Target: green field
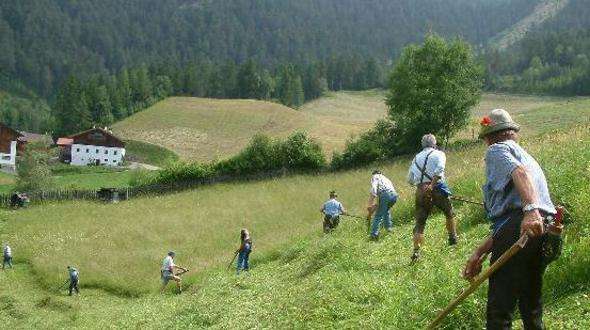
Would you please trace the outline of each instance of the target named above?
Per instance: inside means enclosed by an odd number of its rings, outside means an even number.
[[[284,137],[296,130],[304,130],[319,141],[328,157],[336,150],[342,150],[347,140],[352,136],[357,136],[371,128],[376,120],[386,117],[387,108],[384,102],[386,92],[379,90],[358,92],[331,92],[319,99],[305,104],[299,111],[274,103],[249,100],[221,100],[179,97],[170,98],[161,102],[116,124],[113,129],[118,134],[128,139],[146,142],[169,149],[185,160],[210,161],[221,159],[234,155],[243,149],[255,133],[263,133],[275,137]],[[583,121],[588,121],[589,112],[586,99],[527,96],[517,96],[498,94],[485,94],[479,106],[474,109],[474,118],[470,129],[465,130],[459,137],[466,138],[473,138],[477,124],[476,118],[481,114],[501,105],[511,112],[530,116],[532,112],[540,112],[535,120],[540,121],[540,126],[551,129],[557,127],[563,121],[576,122],[580,115]],[[529,132],[536,135],[542,131],[535,129]],[[551,121],[554,125],[544,124],[545,120]]]
[[[367,195],[370,168],[323,175],[302,175],[248,183],[221,184],[182,193],[109,205],[81,202],[56,204],[0,213],[0,240],[12,242],[17,270],[0,272],[0,322],[8,327],[29,328],[138,328],[187,327],[246,328],[421,328],[466,284],[458,275],[472,248],[486,235],[488,226],[480,209],[466,205],[457,205],[461,244],[455,248],[447,248],[443,220],[440,215],[429,223],[423,261],[412,267],[408,266],[411,249],[412,189],[404,183],[409,157],[379,165],[397,186],[401,199],[394,209],[395,232],[376,243],[369,242],[362,221],[346,219],[332,235],[322,236],[318,209],[330,189],[339,190],[342,201],[352,213],[362,214]],[[546,169],[555,201],[567,204],[571,217],[568,222],[566,246],[563,257],[550,267],[546,276],[547,324],[549,328],[577,329],[590,326],[590,266],[589,215],[586,206],[590,201],[590,127],[588,123],[590,100],[575,100],[509,97],[522,110],[517,118],[523,125],[524,144]],[[480,195],[484,147],[480,145],[449,153],[447,174],[456,193],[476,198]],[[157,295],[159,263],[168,249],[177,250],[177,262],[194,270],[185,277],[188,290],[183,296]],[[252,272],[239,277],[224,269],[238,243],[239,229],[245,226],[252,231],[255,247]],[[446,321],[446,328],[481,328],[485,306],[485,291],[483,287]],[[81,269],[83,295],[71,298],[51,290],[63,281],[67,264],[74,264]],[[558,133],[549,131],[556,127],[562,128]]]

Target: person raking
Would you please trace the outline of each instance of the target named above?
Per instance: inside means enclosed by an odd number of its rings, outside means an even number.
[[[485,167],[486,181],[483,187],[485,205],[488,216],[492,223],[492,234],[482,245],[477,248],[466,264],[463,275],[466,279],[472,279],[480,273],[483,260],[486,254],[491,252],[492,263],[515,243],[524,234],[530,236],[525,246],[502,267],[492,274],[489,280],[487,308],[487,330],[511,329],[514,310],[518,303],[524,329],[543,329],[542,287],[545,268],[543,260],[543,250],[544,218],[555,216],[556,210],[551,200],[547,182],[544,173],[537,161],[517,143],[517,133],[520,128],[505,110],[497,109],[481,120],[480,136],[488,146],[485,158]]]
[[[164,291],[169,281],[172,280],[176,283],[177,293],[182,293],[181,283],[182,281],[180,277],[174,273],[175,269],[179,269],[185,272],[189,270],[185,268],[175,264],[174,260],[176,253],[173,251],[169,251],[164,259],[162,263],[161,274],[161,278],[162,284],[160,292]]]
[[[320,209],[320,211],[324,216],[323,227],[324,233],[329,233],[339,225],[340,219],[340,215],[347,215],[346,211],[341,202],[337,200],[338,195],[337,195],[336,191],[331,191],[329,195],[329,200],[324,203]]]
[[[236,272],[239,276],[240,271],[249,271],[249,258],[250,254],[253,249],[253,245],[252,240],[250,234],[248,230],[244,228],[240,232],[240,239],[241,243],[239,248],[236,250],[236,254],[238,254]]]
[[[443,212],[446,218],[446,227],[448,234],[448,241],[449,245],[455,245],[457,241],[456,225],[452,205],[450,199],[451,192],[445,181],[445,176],[446,156],[444,152],[437,149],[437,142],[435,136],[431,134],[427,134],[422,137],[421,143],[423,150],[414,157],[410,166],[408,174],[408,181],[411,185],[416,187],[415,198],[415,225],[413,231],[413,239],[414,249],[411,258],[414,261],[418,259],[420,255],[420,248],[424,241],[424,232],[427,220],[434,205]]]

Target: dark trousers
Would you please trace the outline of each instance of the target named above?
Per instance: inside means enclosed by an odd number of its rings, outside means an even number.
[[[328,233],[334,229],[339,225],[339,216],[337,216],[325,215],[323,225],[324,233]]]
[[[524,327],[524,329],[543,329],[542,312],[542,280],[544,269],[541,262],[542,250],[541,238],[529,239],[525,247],[509,260],[504,266],[499,269],[490,277],[489,282],[487,310],[487,330],[506,329],[511,329],[514,310],[517,303],[519,308]],[[520,225],[523,218],[521,211],[511,213],[510,220],[498,231],[493,240],[491,262],[495,261],[519,239],[520,233]]]
[[[69,291],[69,295],[72,295],[74,290],[75,290],[76,293],[79,294],[78,281],[79,280],[70,279]]]
[[[11,268],[12,268],[12,257],[10,256],[3,256],[3,262],[2,269],[5,269],[6,264],[7,265]]]

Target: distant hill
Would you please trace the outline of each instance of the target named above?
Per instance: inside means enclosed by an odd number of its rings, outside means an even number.
[[[374,57],[381,61],[391,61],[407,43],[419,41],[429,30],[449,37],[460,36],[477,45],[484,44],[492,37],[519,21],[533,10],[539,0],[284,0],[214,0],[100,0],[20,0],[0,2],[0,74],[20,82],[43,97],[51,97],[69,74],[74,74],[82,78],[101,72],[113,72],[125,67],[166,62],[175,64],[197,59],[213,61],[243,61],[251,57],[266,66],[289,61],[298,63],[343,54]]]
[[[491,41],[491,46],[500,50],[504,50],[521,40],[532,30],[541,26],[548,20],[556,16],[569,4],[569,0],[546,0],[539,3],[531,13],[513,26],[499,34],[495,39]]]
[[[181,97],[173,97],[165,100],[114,125],[113,130],[124,138],[160,145],[177,153],[184,159],[207,161],[228,157],[242,150],[256,133],[262,133],[274,137],[284,137],[297,130],[305,130],[320,141],[328,154],[343,147],[346,140],[352,134],[357,134],[371,127],[376,119],[385,115],[385,105],[379,102],[382,98],[382,94],[375,92],[343,92],[331,94],[328,97],[307,105],[301,112],[275,103],[250,100],[227,100]],[[359,107],[341,107],[350,100],[353,94]],[[360,115],[355,113],[358,109],[362,109]]]
[[[590,95],[590,0],[551,0],[539,5],[535,12],[517,24],[495,43],[491,46],[486,55],[486,60],[488,68],[488,87],[494,90],[524,93],[565,95]]]

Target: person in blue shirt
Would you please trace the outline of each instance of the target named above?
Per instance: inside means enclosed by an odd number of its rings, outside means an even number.
[[[239,248],[236,252],[238,254],[237,265],[237,269],[236,271],[239,276],[240,271],[249,271],[249,256],[253,248],[253,244],[248,230],[244,228],[241,230],[240,235],[241,244]]]
[[[485,159],[486,182],[483,188],[485,205],[488,216],[492,223],[490,237],[476,249],[466,264],[463,275],[468,280],[473,279],[481,270],[481,265],[487,254],[492,253],[490,262],[494,262],[524,234],[529,235],[529,240],[521,250],[489,278],[487,309],[487,329],[511,329],[514,310],[518,304],[524,329],[543,329],[542,312],[542,290],[545,267],[542,261],[542,243],[544,231],[544,219],[557,213],[551,200],[547,182],[542,169],[535,159],[517,143],[517,133],[520,128],[505,110],[497,109],[482,119],[480,136],[488,146]]]
[[[329,195],[329,200],[324,203],[320,209],[320,212],[324,215],[324,219],[323,226],[324,233],[329,233],[339,225],[340,215],[346,215],[346,211],[341,203],[337,199],[337,194],[335,191],[331,191]]]
[[[73,295],[73,291],[75,291],[77,295],[78,293],[79,295],[79,286],[78,288],[79,280],[79,273],[77,269],[71,266],[67,266],[68,274],[70,282],[69,289],[69,296]]]

